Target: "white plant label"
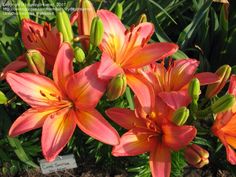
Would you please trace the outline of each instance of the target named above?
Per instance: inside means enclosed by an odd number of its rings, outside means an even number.
[[[57,157],[53,162],[48,162],[44,159],[43,159],[39,161],[42,173],[45,174],[46,174],[58,171],[62,171],[66,169],[70,169],[75,168],[77,167],[77,163],[76,162],[73,154],[69,154],[71,155],[66,155]]]

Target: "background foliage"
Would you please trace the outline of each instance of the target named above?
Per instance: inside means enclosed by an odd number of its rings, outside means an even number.
[[[146,14],[148,20],[155,24],[155,33],[152,38],[153,41],[171,41],[177,43],[180,47],[180,51],[173,56],[175,59],[188,58],[195,58],[201,60],[200,71],[210,71],[214,72],[218,67],[226,63],[232,66],[236,65],[236,25],[236,1],[229,1],[230,5],[214,2],[210,0],[108,0],[91,0],[97,9],[104,8],[114,12],[119,2],[123,5],[123,13],[122,20],[125,25],[129,26],[136,23],[142,14]],[[29,107],[13,94],[6,82],[2,81],[0,84],[0,90],[5,93],[8,99],[7,103],[0,105],[0,160],[1,174],[15,176],[24,169],[33,168],[38,168],[38,159],[42,158],[40,146],[40,140],[41,130],[37,130],[20,136],[16,138],[11,138],[7,136],[8,129],[13,121],[23,112]],[[75,153],[78,163],[87,162],[95,162],[97,167],[109,172],[111,175],[117,173],[121,170],[125,170],[131,176],[150,176],[147,155],[142,155],[138,157],[122,158],[115,158],[110,155],[111,147],[98,142],[90,138],[77,129],[76,131],[62,154]],[[20,23],[19,18],[15,15],[6,14],[3,3],[16,3],[16,0],[2,0],[0,5],[0,70],[18,56],[24,53],[24,47],[21,40]],[[205,167],[206,169],[211,170],[214,175],[219,170],[228,170],[232,175],[236,175],[236,170],[225,161],[224,149],[216,139],[214,144],[207,143],[207,138],[212,138],[211,135],[206,135],[205,138],[196,138],[195,143],[203,145],[212,155],[210,160],[212,164]],[[22,0],[26,5],[33,4],[50,4],[50,7],[55,8],[61,2],[70,14],[71,12],[70,8],[76,7],[76,0]],[[173,161],[172,168],[172,176],[182,176],[183,172],[183,168],[186,164],[183,160],[181,152],[172,154]],[[97,107],[101,112],[110,106],[127,107],[128,103],[125,95],[117,100],[112,102],[108,102],[104,99]],[[31,14],[30,18],[40,23],[47,21],[55,25],[55,16],[50,16],[40,15],[40,11],[35,14]],[[125,131],[116,127],[121,134]],[[236,73],[236,67],[233,67],[233,72]],[[74,30],[76,33],[76,28],[74,25]],[[12,11],[16,11],[13,7]]]

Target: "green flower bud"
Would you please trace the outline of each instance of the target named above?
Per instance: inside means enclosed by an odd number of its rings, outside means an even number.
[[[207,98],[211,98],[219,93],[225,85],[230,76],[231,72],[231,67],[228,65],[224,65],[222,66],[215,72],[219,77],[219,82],[209,85],[208,86],[206,92],[206,96]]]
[[[25,55],[28,65],[29,69],[34,73],[36,74],[40,74],[44,75],[45,73],[45,59],[43,55],[37,50],[35,50],[31,49],[33,50],[28,50]]]
[[[188,92],[193,101],[197,102],[199,98],[199,96],[201,93],[200,87],[200,83],[198,79],[196,78],[194,78],[190,83],[188,88]]]
[[[147,22],[147,18],[146,14],[142,13],[144,14],[140,14],[142,15],[140,16],[138,21],[137,24],[137,25],[141,23]]]
[[[29,19],[30,18],[29,15],[28,10],[26,6],[21,0],[17,0],[16,9],[17,14],[20,21],[22,21],[24,19]]]
[[[118,17],[120,20],[122,18],[123,10],[123,4],[121,3],[117,3],[115,11],[115,13]]]
[[[107,89],[107,93],[106,94],[108,99],[111,100],[111,101],[116,99],[123,95],[126,89],[127,84],[126,77],[124,74],[118,74],[117,76],[112,79],[108,85]]]
[[[97,47],[101,42],[103,37],[104,29],[102,21],[99,17],[95,17],[92,22],[90,33],[90,42],[93,46]]]
[[[8,100],[4,93],[0,91],[0,104],[6,104]]]
[[[177,110],[175,112],[173,116],[172,120],[175,124],[180,126],[185,124],[185,123],[187,120],[189,116],[189,111],[186,107],[182,107]]]
[[[227,94],[223,96],[216,101],[211,105],[211,110],[212,108],[213,113],[218,113],[226,111],[232,107],[235,103],[236,99],[235,101],[235,96],[230,94]]]
[[[74,53],[76,61],[80,62],[78,63],[83,63],[85,59],[85,53],[84,52],[80,47],[76,47],[74,50]]]
[[[56,13],[56,25],[58,30],[62,33],[64,42],[72,42],[73,40],[73,35],[72,28],[70,22],[70,20],[67,14],[64,10],[61,10]]]

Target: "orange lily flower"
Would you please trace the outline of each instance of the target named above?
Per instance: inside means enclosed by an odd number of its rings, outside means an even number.
[[[111,126],[95,108],[96,105],[102,96],[105,90],[105,83],[96,76],[98,65],[98,63],[93,64],[74,74],[73,69],[73,51],[69,44],[64,43],[60,49],[57,56],[53,71],[53,77],[54,81],[44,76],[30,73],[22,73],[8,72],[6,79],[14,92],[27,103],[32,107],[18,117],[9,130],[9,136],[16,136],[34,129],[42,127],[42,136],[41,141],[43,154],[47,161],[53,161],[60,152],[65,146],[71,137],[77,124],[82,131],[94,138],[107,144],[116,145],[119,143],[119,136],[115,129]]]
[[[229,111],[222,113],[220,113],[218,114],[214,123],[211,130],[212,130],[213,134],[219,138],[223,144],[225,146],[227,155],[227,159],[232,165],[236,165],[236,151],[235,153],[236,145],[236,127],[235,129],[236,121],[236,105],[234,105]],[[236,75],[232,75],[230,81],[229,90],[228,88],[228,93],[233,94],[235,97],[236,95]]]
[[[196,71],[199,64],[198,60],[190,59],[183,59],[181,60],[172,60],[167,68],[164,65],[164,63],[157,63],[146,66],[143,70],[139,70],[147,80],[151,83],[158,98],[165,102],[168,106],[174,109],[178,108],[182,106],[187,106],[191,101],[191,100],[188,94],[188,86],[193,78],[198,78],[201,84],[201,85],[205,85],[215,83],[220,79],[215,73],[205,72],[196,74]]]
[[[60,33],[54,27],[52,30],[50,24],[46,23],[43,25],[41,25],[33,21],[28,19],[23,19],[22,22],[21,30],[22,34],[22,40],[24,45],[27,50],[31,49],[35,49],[39,51],[44,56],[46,61],[46,65],[48,69],[52,70],[54,65],[57,54],[62,43],[62,37]],[[23,68],[27,66],[26,58],[22,55],[5,67],[1,73],[0,78],[0,80],[5,79],[6,73],[13,70],[15,71]]]
[[[169,118],[165,118],[163,115],[159,117],[158,109],[162,109],[159,107],[149,114],[138,114],[143,112],[143,110],[137,110],[138,109],[136,106],[136,112],[128,109],[116,108],[111,108],[106,111],[107,114],[114,122],[128,130],[120,139],[120,144],[113,147],[112,154],[115,156],[133,156],[148,152],[150,153],[149,163],[153,177],[169,177],[171,170],[171,150],[177,151],[186,146],[193,140],[196,135],[196,129],[192,126],[178,126],[171,122]]]
[[[150,87],[148,83],[143,79],[140,76],[135,70],[139,68],[171,55],[178,50],[178,45],[171,43],[159,43],[147,44],[150,38],[154,31],[154,26],[150,23],[142,23],[135,27],[133,25],[128,31],[116,15],[106,10],[98,10],[97,14],[101,19],[103,23],[104,28],[104,32],[103,39],[100,45],[100,48],[102,52],[101,63],[98,69],[98,74],[99,78],[109,80],[114,77],[118,74],[123,73],[125,74],[127,79],[127,83],[131,88],[137,96],[140,102],[143,107],[150,107],[152,100],[153,95],[150,91]]]

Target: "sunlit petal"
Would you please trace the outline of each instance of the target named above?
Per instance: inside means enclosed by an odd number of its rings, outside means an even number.
[[[145,152],[149,152],[153,143],[154,143],[153,139],[148,139],[154,134],[151,132],[143,132],[132,130],[131,130],[126,133],[120,138],[120,144],[113,147],[112,154],[115,156],[133,156],[145,153]]]
[[[107,122],[99,112],[94,109],[92,109],[85,111],[86,110],[76,111],[76,113],[77,117],[76,122],[79,128],[84,132],[90,136],[104,143],[112,145],[117,145],[119,142],[119,136],[115,129]]]
[[[54,111],[56,111],[52,109],[51,111],[50,109],[48,110],[43,111],[43,112],[36,109],[28,109],[27,111],[22,114],[22,115],[18,117],[12,125],[9,131],[9,135],[12,136],[17,136],[24,133],[29,131],[32,130],[42,127],[43,124],[48,115]]]
[[[197,132],[196,128],[192,126],[178,126],[171,124],[167,124],[169,125],[163,125],[162,127],[163,135],[162,140],[165,145],[176,151],[177,151],[189,144],[195,137]]]
[[[144,120],[141,119],[136,117],[134,111],[128,110],[130,109],[115,108],[111,108],[107,110],[106,109],[106,114],[116,123],[121,126],[127,129],[131,129],[135,127],[140,127],[145,126],[145,124]]]
[[[53,161],[56,157],[66,145],[73,134],[74,131],[76,127],[75,118],[76,120],[74,111],[69,111],[68,109],[64,109],[64,110],[59,111],[54,114],[49,116],[45,121],[43,126],[41,144],[42,142],[42,148],[43,154],[46,160],[50,162],[51,161]]]
[[[106,89],[106,81],[102,80],[97,77],[97,71],[99,64],[100,63],[95,63],[83,69],[79,72],[70,77],[67,85],[68,95],[77,107],[87,107],[91,108],[96,106]]]
[[[149,162],[152,174],[153,177],[168,177],[170,176],[171,168],[171,154],[169,148],[159,143],[156,143],[156,145],[150,153],[150,158]]]

